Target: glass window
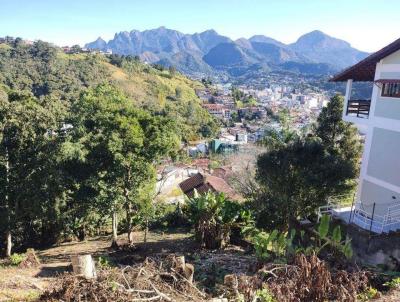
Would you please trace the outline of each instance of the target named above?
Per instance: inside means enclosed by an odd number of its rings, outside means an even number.
[[[382,96],[387,97],[400,98],[400,83],[384,83],[382,87],[381,97]]]

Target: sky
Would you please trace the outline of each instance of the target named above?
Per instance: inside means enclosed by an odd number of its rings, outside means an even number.
[[[107,41],[113,37],[116,32],[157,28],[163,26],[186,33],[200,32],[209,29],[215,29],[218,33],[234,39],[242,37],[248,38],[256,34],[262,34],[286,43],[293,43],[303,34],[318,29],[330,35],[350,42],[357,49],[370,52],[376,51],[400,37],[400,0],[230,0],[96,0],[0,0],[0,36],[12,36],[32,40],[39,39],[54,43],[60,46],[78,44],[83,45],[96,39],[100,36]]]

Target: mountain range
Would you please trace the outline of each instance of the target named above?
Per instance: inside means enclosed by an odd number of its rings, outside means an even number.
[[[161,64],[167,66],[174,66],[181,71],[190,75],[211,74],[217,72],[222,72],[232,76],[239,76],[251,71],[260,69],[265,70],[282,70],[312,74],[327,74],[332,73],[351,65],[366,57],[368,53],[354,49],[348,42],[330,36],[318,30],[302,35],[295,43],[286,44],[269,37],[261,35],[256,35],[248,39],[242,38],[234,40],[219,34],[214,30],[208,30],[201,33],[185,34],[175,30],[160,27],[156,29],[141,31],[135,30],[116,33],[113,38],[107,42],[99,37],[96,41],[86,44],[85,47],[104,51],[111,50],[114,54],[129,55],[136,55],[146,62]]]

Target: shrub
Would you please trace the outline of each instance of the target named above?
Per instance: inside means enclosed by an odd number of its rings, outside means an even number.
[[[263,288],[265,289],[261,289],[256,292],[256,300],[254,301],[261,302],[277,302],[277,301],[267,288]]]
[[[188,227],[190,224],[187,217],[184,212],[180,204],[175,205],[171,204],[159,203],[155,208],[154,214],[150,222],[150,228],[154,229],[161,228],[169,228],[184,227]]]
[[[228,244],[230,240],[231,228],[236,225],[241,225],[245,224],[244,218],[246,212],[241,204],[230,200],[225,197],[223,193],[217,193],[209,192],[199,195],[196,191],[194,197],[189,199],[187,205],[189,218],[195,230],[196,239],[200,242],[202,246],[211,249],[222,248]]]
[[[258,232],[251,240],[254,245],[255,250],[257,258],[261,260],[267,260],[271,256],[270,252],[272,252],[275,256],[279,257],[283,257],[287,255],[292,249],[292,245],[296,232],[293,230],[287,234],[275,230],[270,233],[262,232]]]
[[[364,301],[368,301],[375,298],[378,294],[378,290],[372,287],[368,287],[366,290],[361,293],[357,295],[357,300]]]
[[[105,268],[109,268],[113,265],[111,265],[112,262],[109,257],[105,256],[100,256],[98,259],[98,267],[103,269]]]
[[[398,278],[395,278],[388,282],[387,282],[383,284],[391,289],[399,289],[400,287],[400,277],[396,277]]]
[[[22,254],[15,253],[10,256],[10,261],[12,265],[17,266],[23,261],[25,260],[26,256],[25,254],[21,253]]]

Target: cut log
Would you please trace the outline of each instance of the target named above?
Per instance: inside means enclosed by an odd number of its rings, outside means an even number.
[[[174,257],[174,266],[178,271],[181,274],[190,282],[188,283],[193,283],[194,270],[194,266],[191,264],[185,262],[185,257],[183,256],[176,256],[178,257]]]
[[[71,262],[73,267],[73,271],[75,275],[85,277],[83,278],[89,279],[96,278],[96,273],[95,264],[93,260],[91,255],[73,255],[75,256],[71,256]]]

